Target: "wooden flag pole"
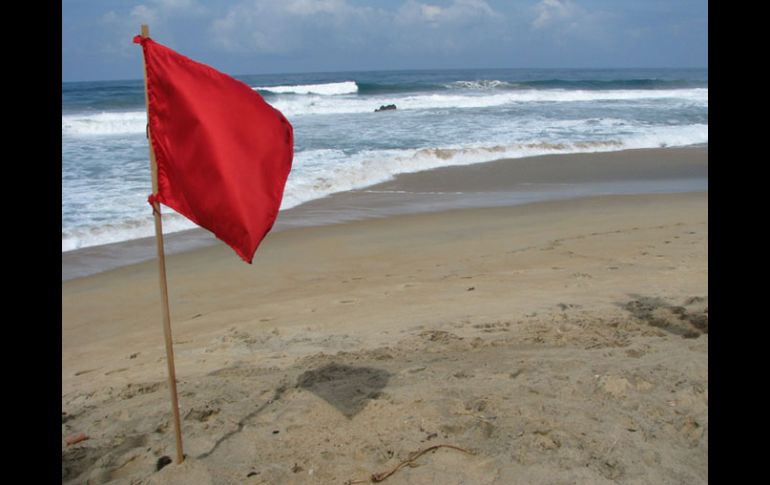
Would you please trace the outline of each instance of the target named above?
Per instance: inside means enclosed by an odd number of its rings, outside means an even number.
[[[175,370],[170,319],[163,238],[160,203],[153,199],[153,208],[159,269],[159,274],[163,322],[168,372],[168,379],[171,396],[175,433],[176,437],[177,463],[182,463],[184,459],[181,430],[181,424],[177,393]],[[152,187],[152,194],[157,196],[158,188],[157,164],[152,142],[152,134],[148,126],[147,132],[151,165]],[[146,107],[149,121],[149,106],[147,88],[147,80],[146,61],[143,56],[144,70]],[[149,37],[149,28],[144,23],[141,27],[141,34],[143,38]]]

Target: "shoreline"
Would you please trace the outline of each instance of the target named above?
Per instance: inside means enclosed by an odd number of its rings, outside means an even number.
[[[426,213],[465,208],[498,207],[554,200],[573,199],[599,195],[692,192],[708,190],[708,144],[683,147],[623,150],[619,151],[552,155],[496,160],[479,164],[444,167],[420,172],[400,174],[390,181],[359,189],[333,194],[281,212],[271,234],[298,227],[311,227],[406,214]],[[156,258],[154,237],[150,237],[62,252],[62,282],[150,260]],[[164,235],[166,255],[171,255],[222,243],[206,230],[197,228]]]

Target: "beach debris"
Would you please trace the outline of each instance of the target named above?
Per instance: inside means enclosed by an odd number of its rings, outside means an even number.
[[[304,468],[296,463],[292,466],[291,470],[293,473],[297,473],[304,470]]]
[[[248,476],[246,477],[250,477],[255,476],[259,474],[260,473],[256,471],[252,471],[246,475]]]
[[[470,455],[475,455],[475,453],[471,451],[453,445],[445,444],[440,444],[431,446],[410,454],[408,458],[404,460],[391,470],[384,472],[372,474],[369,479],[352,479],[345,482],[345,485],[350,485],[364,483],[378,483],[383,481],[398,471],[406,466],[416,466],[413,462],[418,458],[426,453],[436,450],[443,447],[457,450]]]
[[[89,439],[89,436],[82,432],[74,434],[65,437],[65,441],[68,446],[71,445],[78,443],[85,440]]]
[[[396,110],[397,108],[395,104],[392,104],[388,105],[381,105],[380,108],[375,109],[374,111],[376,112],[385,111]]]
[[[466,290],[469,291],[474,291],[475,289],[475,287],[470,287]]]
[[[164,467],[172,462],[172,459],[168,456],[164,455],[158,459],[156,466],[156,471],[159,471]]]

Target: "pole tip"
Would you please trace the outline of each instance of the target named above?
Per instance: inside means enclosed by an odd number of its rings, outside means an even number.
[[[141,24],[141,30],[140,30],[142,38],[143,37],[149,37],[149,28],[147,24]]]

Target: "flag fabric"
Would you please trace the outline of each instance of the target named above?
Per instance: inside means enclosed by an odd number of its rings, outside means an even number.
[[[160,202],[210,231],[233,248],[242,259],[251,264],[256,248],[275,223],[293,158],[293,128],[286,118],[249,86],[204,64],[192,60],[146,37],[136,36],[133,41],[142,45],[145,59],[149,130],[157,164],[158,190],[147,200]]]

